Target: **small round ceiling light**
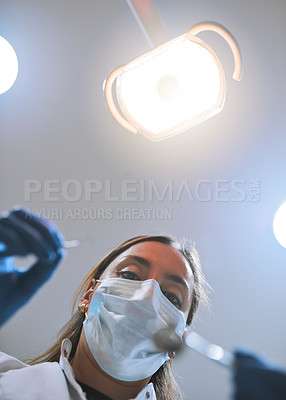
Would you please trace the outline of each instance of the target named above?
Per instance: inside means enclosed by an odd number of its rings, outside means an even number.
[[[18,73],[18,61],[17,56],[13,48],[7,40],[0,36],[0,94],[4,93],[10,89],[14,83],[17,77]]]

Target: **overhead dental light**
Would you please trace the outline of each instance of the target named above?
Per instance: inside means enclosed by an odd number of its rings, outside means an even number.
[[[0,95],[8,90],[9,90],[14,83],[17,77],[18,71],[18,61],[17,56],[13,48],[7,40],[0,36]]]
[[[108,107],[115,120],[123,127],[133,133],[139,132],[154,141],[164,139],[184,131],[198,124],[220,112],[225,104],[226,87],[224,71],[217,56],[210,46],[196,36],[200,31],[210,30],[218,33],[226,40],[232,51],[234,58],[234,68],[233,79],[240,80],[241,74],[241,58],[239,49],[234,39],[228,31],[221,26],[213,23],[202,23],[193,27],[186,33],[166,43],[159,46],[131,62],[116,69],[109,75],[104,84],[105,99]],[[113,86],[116,82],[116,93],[113,97]]]

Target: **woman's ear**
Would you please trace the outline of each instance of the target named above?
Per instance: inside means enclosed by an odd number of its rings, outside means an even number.
[[[95,283],[95,279],[92,279],[88,285],[85,292],[78,305],[78,309],[81,313],[85,313],[87,312],[91,302],[95,286],[96,282]]]

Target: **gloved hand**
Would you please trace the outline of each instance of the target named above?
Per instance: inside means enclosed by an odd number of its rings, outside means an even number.
[[[39,217],[23,209],[15,209],[0,219],[0,242],[3,246],[0,250],[0,326],[5,322],[23,305],[32,297],[35,293],[52,275],[64,255],[64,251],[62,245],[62,237],[53,224],[49,221],[41,217]],[[11,257],[16,256],[25,256],[31,254],[37,256],[37,260],[27,271],[17,271],[13,266]]]
[[[263,360],[250,353],[239,350],[235,352],[234,385],[235,383],[234,400],[286,400],[286,372],[280,371],[279,369],[272,366]]]

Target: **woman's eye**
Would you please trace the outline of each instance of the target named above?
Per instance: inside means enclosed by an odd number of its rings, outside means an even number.
[[[182,302],[179,300],[178,296],[171,292],[165,292],[163,293],[164,295],[176,308],[181,309],[182,307]]]
[[[117,273],[118,277],[131,280],[136,280],[140,281],[140,279],[137,274],[132,271],[128,271],[128,270],[126,271],[118,271]]]

